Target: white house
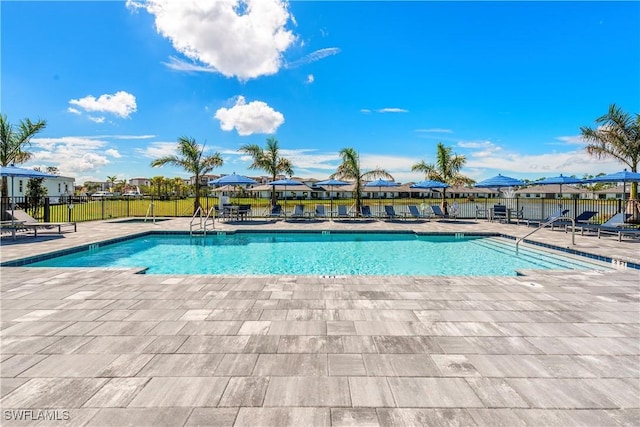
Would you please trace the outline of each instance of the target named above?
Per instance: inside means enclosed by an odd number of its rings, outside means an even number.
[[[57,176],[49,178],[43,178],[43,186],[47,191],[47,196],[52,204],[60,203],[60,197],[69,196],[74,195],[74,188],[75,178],[62,176]],[[9,188],[9,195],[19,198],[25,197],[27,190],[27,183],[29,178],[12,177],[8,177],[7,180]]]

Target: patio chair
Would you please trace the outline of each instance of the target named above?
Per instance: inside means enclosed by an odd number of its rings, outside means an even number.
[[[303,219],[305,218],[304,205],[300,204],[298,204],[294,206],[294,210],[291,216],[290,215],[290,219]]]
[[[417,220],[420,219],[427,219],[428,221],[429,217],[421,213],[416,205],[408,205],[409,214],[414,218]]]
[[[361,206],[361,211],[360,213],[363,218],[372,218],[374,217],[371,211],[371,210],[370,206],[366,205],[362,205],[364,206]]]
[[[622,213],[618,213],[605,222],[599,225],[595,224],[588,224],[576,225],[576,229],[581,229],[581,235],[584,235],[584,230],[597,232],[597,237],[601,238],[602,234],[614,234],[618,236],[618,240],[621,241],[623,236],[627,236],[635,238],[640,236],[640,228],[628,228],[626,222],[631,216],[630,214]]]
[[[283,213],[282,210],[282,206],[278,204],[276,204],[276,205],[272,207],[266,215],[266,217],[271,218],[278,218],[282,217]]]
[[[72,227],[74,232],[78,231],[76,222],[39,222],[28,214],[26,211],[20,210],[14,210],[13,213],[13,217],[16,221],[21,222],[21,226],[27,229],[33,229],[36,234],[38,229],[53,229],[57,228],[58,235],[62,233],[62,227]],[[7,211],[8,214],[11,215],[11,211]]]
[[[500,222],[506,222],[507,220],[507,207],[504,205],[498,204],[493,206],[490,213],[490,221],[494,221],[496,220]]]
[[[489,210],[479,205],[476,205],[475,215],[475,219],[488,219],[489,211]]]
[[[385,214],[385,218],[388,219],[393,219],[400,218],[400,217],[395,211],[394,207],[391,205],[385,205],[384,208]]]
[[[238,219],[243,220],[247,220],[251,211],[251,205],[249,204],[242,204],[238,206],[237,216],[238,214]]]
[[[589,222],[594,216],[598,215],[599,211],[584,211],[574,219],[574,221],[576,226],[587,225],[592,224]],[[569,220],[564,221],[557,221],[551,224],[552,231],[556,227],[554,226],[564,227],[565,231],[568,231],[568,226],[572,224]]]
[[[526,221],[528,227],[530,224],[536,223],[538,224],[538,228],[539,227],[551,225],[554,223],[552,221],[560,218],[567,214],[570,211],[567,209],[559,209],[559,210],[553,213],[553,214],[546,218],[542,220],[524,220]]]
[[[345,219],[350,219],[351,217],[348,212],[347,207],[346,205],[338,205],[337,208],[337,213],[336,217],[338,218]]]
[[[326,217],[325,206],[320,204],[317,204],[315,208],[314,217],[320,219],[320,218],[325,219]]]
[[[445,214],[442,210],[442,208],[438,205],[431,205],[431,207],[432,215],[439,219],[444,219],[449,218],[449,215]]]

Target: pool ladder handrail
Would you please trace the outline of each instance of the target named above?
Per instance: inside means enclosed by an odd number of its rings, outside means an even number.
[[[154,201],[150,202],[150,203],[146,212],[144,222],[146,222],[148,218],[150,213],[151,213],[152,220],[153,224],[156,224],[156,219],[154,205]]]
[[[203,216],[204,212],[200,206],[199,206],[192,217],[190,223],[190,236],[192,236],[196,233],[202,233],[203,236],[206,236],[207,231],[209,223],[211,225],[211,229],[215,229],[215,218],[212,214],[214,207],[210,208],[206,215],[207,216]],[[197,228],[193,229],[195,225]]]
[[[561,217],[556,217],[549,220],[539,225],[539,227],[526,234],[526,235],[516,240],[515,248],[516,250],[516,255],[518,255],[518,251],[519,245],[524,239],[528,237],[534,233],[559,220],[566,220],[570,221],[572,225],[571,230],[572,245],[575,245],[575,221],[572,217],[559,216]]]

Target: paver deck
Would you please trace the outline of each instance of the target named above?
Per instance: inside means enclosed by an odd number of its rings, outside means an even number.
[[[138,275],[129,269],[1,268],[0,377],[2,425],[173,426],[391,425],[474,426],[640,426],[640,271],[620,269],[607,271],[535,272],[515,277],[373,277]],[[179,219],[153,224],[97,222],[79,224],[77,233],[2,241],[1,260],[6,261],[147,230],[188,230],[188,220]],[[328,229],[411,229],[421,231],[492,231],[522,237],[531,228],[474,221],[440,222],[322,222],[302,223],[221,223],[217,228]],[[640,263],[640,241],[576,235],[576,250]],[[570,246],[570,236],[560,231],[541,230],[530,238],[560,246]]]

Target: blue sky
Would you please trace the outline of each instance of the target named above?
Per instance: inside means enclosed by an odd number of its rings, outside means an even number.
[[[261,174],[247,169],[251,161],[236,151],[248,142],[263,145],[269,135],[279,139],[283,155],[293,160],[295,176],[323,179],[336,170],[339,149],[350,146],[359,150],[364,168],[384,167],[401,183],[424,178],[409,169],[419,160],[433,162],[438,141],[468,158],[464,173],[479,181],[498,173],[523,178],[620,171],[623,164],[587,157],[578,128],[590,125],[614,103],[630,113],[640,112],[640,2],[395,2],[361,1],[344,2],[259,0],[253,1],[216,0],[202,3],[171,0],[92,1],[1,2],[1,111],[15,124],[25,117],[47,119],[47,128],[33,140],[34,160],[24,166],[57,166],[64,175],[75,177],[78,183],[114,175],[121,179],[158,176],[187,176],[180,168],[150,168],[151,160],[173,151],[178,136],[190,136],[223,156],[226,164],[212,173]]]

